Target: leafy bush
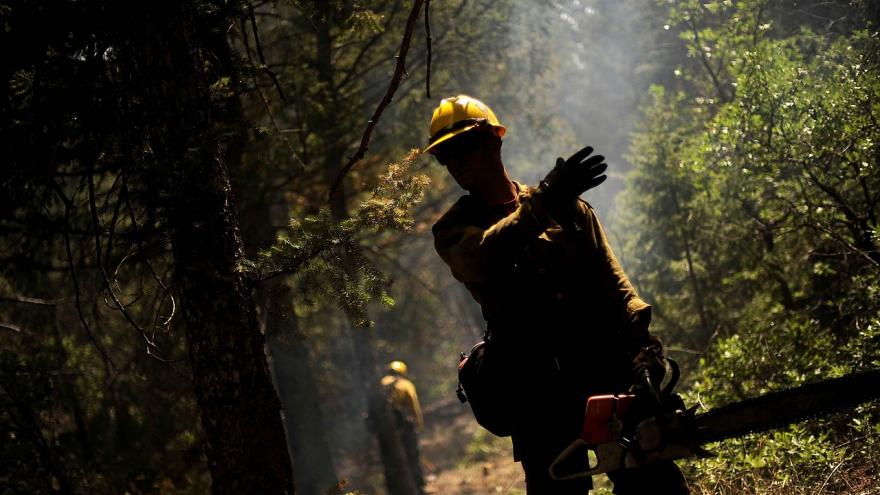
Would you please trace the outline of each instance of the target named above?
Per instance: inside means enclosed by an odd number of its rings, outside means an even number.
[[[654,102],[646,111],[642,131],[635,136],[631,158],[636,167],[624,197],[632,214],[625,222],[641,233],[627,248],[634,263],[630,273],[657,308],[656,330],[672,343],[670,351],[689,350],[682,359],[690,370],[688,400],[712,407],[796,385],[880,365],[878,322],[880,318],[880,244],[877,233],[880,204],[880,74],[878,34],[864,29],[838,34],[766,16],[767,2],[678,2],[672,20],[684,27],[684,39],[692,48],[693,66],[679,68],[680,88],[654,88]],[[847,413],[713,446],[719,456],[692,463],[688,468],[703,493],[850,493],[859,482],[876,491],[877,453],[877,404]]]

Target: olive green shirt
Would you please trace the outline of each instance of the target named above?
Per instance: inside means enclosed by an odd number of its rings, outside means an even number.
[[[566,232],[549,217],[530,187],[517,184],[518,198],[515,209],[509,212],[497,207],[490,207],[474,196],[466,195],[460,198],[433,227],[435,249],[450,268],[454,277],[464,284],[478,303],[493,333],[539,334],[547,338],[562,339],[564,344],[611,344],[612,340],[633,350],[647,337],[647,328],[650,321],[650,306],[639,297],[611,250],[602,227],[593,209],[584,201],[578,199],[575,220],[581,233]]]

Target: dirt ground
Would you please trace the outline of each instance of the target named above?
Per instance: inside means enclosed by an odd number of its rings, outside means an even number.
[[[431,494],[457,495],[516,494],[525,494],[525,481],[521,466],[512,460],[512,449],[509,438],[501,439],[484,432],[475,422],[467,405],[460,404],[457,400],[441,404],[426,411],[425,418],[425,430],[421,437],[421,453],[427,481],[426,491]]]
[[[497,438],[485,431],[476,424],[468,406],[455,400],[436,405],[425,411],[425,429],[420,438],[421,453],[427,482],[426,491],[430,494],[457,495],[525,495],[525,478],[520,464],[513,461],[512,446],[509,438]],[[594,478],[595,489],[590,494],[597,495],[608,494],[606,478],[602,476]]]

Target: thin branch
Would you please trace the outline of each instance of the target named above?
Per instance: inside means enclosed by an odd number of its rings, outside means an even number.
[[[56,192],[65,204],[65,219],[62,230],[69,269],[74,287],[77,313],[89,340],[106,362],[117,374],[119,370],[107,351],[97,340],[93,334],[82,310],[82,301],[78,278],[73,257],[70,238],[70,218],[74,205],[71,199],[67,197],[60,185],[59,185],[52,179],[51,183]]]
[[[432,39],[430,27],[429,11],[430,9],[430,0],[425,0],[424,18],[425,18],[426,43],[427,51],[426,84],[426,95],[429,100],[431,97],[430,85],[432,50]]]
[[[274,129],[285,144],[291,155],[300,167],[305,170],[306,165],[296,152],[290,140],[283,134],[271,108],[268,98],[263,91],[255,72],[251,72],[252,81],[262,102],[267,115]],[[240,35],[245,48],[246,55],[251,66],[253,66],[254,62],[251,54],[250,47],[247,37],[244,21],[241,21],[241,31]],[[257,40],[257,48],[258,54],[261,58],[261,63],[265,66],[265,62],[262,58],[262,49]],[[283,94],[280,95],[282,100],[286,105],[286,101]],[[273,80],[277,87],[278,81],[273,76]],[[256,39],[256,28],[254,25],[254,33]],[[271,73],[271,70],[265,69]],[[278,88],[280,94],[280,87]]]
[[[255,47],[261,64],[260,69],[270,77],[283,103],[286,105],[287,101],[277,77],[277,76],[267,65],[263,52],[261,42],[259,37],[257,25],[254,12],[254,8],[252,4],[248,3],[248,12],[250,21],[252,28],[255,43]],[[243,37],[247,35],[244,32]]]
[[[21,334],[22,333],[22,329],[18,326],[10,323],[0,322],[0,328],[6,329],[11,331],[15,333]]]
[[[295,258],[283,260],[287,268],[277,270],[267,275],[260,272],[258,282],[263,283],[278,277],[297,273],[299,270],[311,260],[319,256],[323,256],[325,252],[330,250],[334,244],[329,236],[322,242],[317,244],[307,253]]]
[[[121,302],[113,289],[111,280],[103,263],[102,258],[100,238],[100,226],[95,203],[95,190],[93,176],[90,172],[86,174],[88,187],[89,205],[95,238],[96,250],[96,263],[102,276],[105,287],[112,299],[114,304],[121,312],[130,325],[138,331],[145,342],[147,355],[162,362],[167,364],[180,376],[191,381],[191,378],[184,374],[173,364],[176,360],[165,358],[161,350],[155,342],[147,334],[141,325],[137,323],[127,309],[125,305]],[[123,184],[124,190],[127,190],[125,181],[123,179]]]
[[[341,90],[351,81],[359,77],[363,72],[355,72],[355,68],[359,66],[362,60],[377,41],[383,37],[389,30],[392,23],[400,9],[401,2],[396,1],[390,13],[386,16],[386,20],[385,24],[380,31],[374,34],[363,46],[351,65],[349,70],[337,86],[337,90]],[[379,63],[385,63],[384,58]],[[370,67],[374,67],[378,64],[374,64]]]
[[[715,71],[712,68],[701,46],[701,42],[699,34],[699,30],[694,19],[694,15],[688,15],[688,21],[694,36],[694,44],[700,60],[711,79],[721,99],[722,103],[727,103],[731,101],[731,99]]]
[[[862,257],[876,268],[880,269],[880,261],[876,260],[872,254],[873,252],[864,250],[856,246],[850,242],[831,228],[827,227],[816,220],[814,225],[811,223],[805,224],[809,227],[813,228],[830,236],[834,240],[846,247],[850,251]]]
[[[138,248],[143,261],[151,275],[161,288],[167,295],[171,302],[172,309],[170,314],[163,324],[163,326],[168,326],[171,322],[176,312],[176,304],[174,296],[162,279],[156,272],[146,255],[141,241],[138,236],[134,236]],[[132,228],[136,231],[140,230],[127,186],[127,176],[123,176],[122,189],[129,213]],[[114,278],[117,276],[114,272]]]
[[[804,167],[812,183],[824,192],[829,197],[834,201],[834,206],[838,208],[843,213],[847,220],[845,224],[852,234],[854,238],[854,242],[858,244],[858,247],[852,245],[847,242],[848,247],[854,248],[861,254],[870,258],[872,262],[875,266],[880,267],[880,255],[875,244],[871,239],[868,233],[868,226],[864,219],[857,215],[855,211],[847,205],[841,193],[831,186],[823,182],[810,170],[808,166]]]
[[[820,488],[817,494],[820,495],[825,492],[825,489],[830,480],[844,463],[847,459],[843,459],[836,464],[825,479]]]
[[[149,337],[141,325],[136,322],[124,304],[120,300],[117,295],[112,286],[112,282],[104,265],[101,249],[101,234],[100,225],[95,202],[95,189],[93,176],[90,172],[87,177],[89,205],[90,213],[94,231],[96,264],[98,267],[103,279],[105,287],[117,309],[121,311],[126,321],[141,334],[148,347],[148,354],[150,346],[156,348],[156,344]]]
[[[376,109],[363,134],[360,145],[356,152],[339,172],[329,192],[328,200],[332,200],[345,176],[358,161],[362,159],[368,148],[372,132],[385,109],[391,102],[399,84],[406,72],[405,67],[406,57],[418,15],[425,0],[415,0],[409,16],[399,50],[397,64],[392,79],[384,96]]]
[[[0,296],[0,302],[5,302],[26,304],[46,306],[57,306],[73,302],[65,299],[47,299],[22,296]]]

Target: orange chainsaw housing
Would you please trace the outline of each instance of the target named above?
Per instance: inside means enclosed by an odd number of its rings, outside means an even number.
[[[580,438],[588,445],[597,445],[610,442],[615,438],[610,426],[610,422],[613,416],[620,418],[626,415],[635,399],[635,394],[616,394],[612,395],[601,395],[588,397],[584,423]]]

